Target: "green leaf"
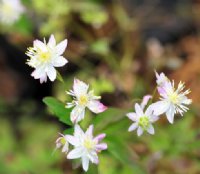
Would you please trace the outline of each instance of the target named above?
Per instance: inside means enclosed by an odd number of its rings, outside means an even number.
[[[98,165],[92,164],[90,164],[89,169],[86,173],[87,174],[98,174]]]
[[[50,110],[55,116],[59,118],[60,121],[68,125],[72,125],[72,123],[70,119],[70,115],[71,109],[69,109],[65,108],[65,107],[64,103],[63,103],[52,97],[45,97],[43,100],[43,102],[47,105]]]
[[[72,135],[74,131],[74,128],[68,128],[69,129],[65,129],[63,132],[64,136],[65,135],[67,134]]]
[[[127,110],[125,110],[114,108],[108,108],[107,110],[97,115],[94,120],[93,123],[96,128],[96,129],[101,130],[105,128],[111,124],[117,122],[126,117],[125,115],[127,112]]]
[[[30,21],[26,15],[22,15],[18,21],[13,25],[13,30],[14,30],[21,33],[21,34],[28,35],[28,36],[32,34],[33,29],[33,25],[31,21],[31,19]]]
[[[136,154],[120,139],[116,137],[110,136],[111,137],[106,137],[106,141],[108,145],[108,152],[114,157],[119,160],[122,164],[127,165],[129,166],[135,170],[137,174],[145,174],[146,172],[141,167],[140,165],[135,163]]]
[[[102,55],[104,55],[108,54],[109,50],[109,43],[107,39],[101,39],[99,40],[98,40],[92,44],[90,48],[92,52]]]
[[[64,81],[61,74],[57,71],[57,78],[56,76],[57,80],[58,80],[63,83]]]
[[[100,26],[106,23],[108,19],[108,15],[107,12],[101,9],[89,9],[91,10],[86,10],[81,12],[81,16],[80,16],[81,18],[84,22],[89,24],[100,25]]]

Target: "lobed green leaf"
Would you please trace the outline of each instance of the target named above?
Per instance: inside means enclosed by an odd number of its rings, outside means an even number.
[[[50,110],[55,116],[59,118],[60,121],[66,124],[71,126],[72,124],[71,120],[70,119],[70,115],[71,109],[65,108],[65,107],[64,103],[63,103],[56,99],[52,97],[45,97],[43,100],[43,102],[47,105]]]

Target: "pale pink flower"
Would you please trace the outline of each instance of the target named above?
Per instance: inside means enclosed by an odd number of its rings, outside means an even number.
[[[68,152],[69,144],[67,140],[66,135],[60,134],[60,136],[56,141],[56,149],[61,148],[62,146],[62,151],[63,153],[67,153]]]
[[[190,93],[190,90],[183,91],[185,87],[184,83],[180,82],[177,89],[175,89],[174,82],[167,81],[169,82],[165,82],[165,83],[162,87],[158,87],[158,91],[160,95],[161,96],[160,101],[157,102],[152,104],[152,109],[154,110],[154,114],[156,115],[160,115],[164,113],[166,113],[167,118],[170,123],[173,123],[175,114],[178,113],[182,116],[184,115],[182,114],[188,110],[188,109],[187,105],[191,104],[192,100],[187,98],[186,95]]]
[[[169,81],[169,80],[165,74],[163,72],[159,74],[155,71],[156,77],[156,82],[158,86],[158,87],[162,87],[165,83]]]
[[[74,146],[74,149],[69,152],[67,156],[67,159],[74,159],[81,158],[82,166],[85,172],[86,171],[87,171],[89,167],[89,163],[90,161],[95,164],[98,164],[99,162],[98,157],[98,153],[102,151],[107,149],[107,144],[105,143],[101,143],[101,141],[105,136],[105,134],[101,134],[95,137],[93,137],[93,125],[90,125],[86,132],[84,133],[82,129],[81,129],[79,125],[75,125],[74,135],[73,136],[69,135],[66,135],[66,138],[69,143]]]
[[[67,94],[73,96],[73,100],[71,103],[67,103],[66,107],[69,108],[74,107],[70,115],[71,120],[73,123],[77,123],[81,120],[84,119],[85,112],[85,108],[87,108],[93,112],[94,113],[100,113],[106,110],[108,108],[102,104],[99,100],[102,97],[98,96],[95,96],[92,90],[88,92],[89,86],[83,82],[77,79],[74,79],[73,90],[68,91]]]
[[[128,131],[135,131],[133,130],[137,129],[137,135],[140,136],[142,135],[144,131],[146,131],[150,134],[154,134],[154,128],[152,124],[153,123],[158,120],[158,117],[153,114],[153,110],[151,109],[151,105],[149,106],[148,107],[145,112],[144,112],[142,107],[137,103],[135,105],[135,112],[131,112],[127,114],[127,117],[133,121],[134,123],[129,127]]]

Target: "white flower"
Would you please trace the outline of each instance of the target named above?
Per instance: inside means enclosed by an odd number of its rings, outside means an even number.
[[[134,122],[129,128],[128,131],[135,131],[133,130],[137,129],[137,135],[140,136],[142,135],[144,131],[146,131],[150,134],[154,134],[154,128],[152,124],[154,122],[158,120],[158,117],[153,114],[153,110],[151,109],[151,105],[147,108],[145,112],[143,110],[140,105],[136,103],[135,106],[135,112],[128,113],[127,116],[130,119]]]
[[[75,127],[74,136],[68,135],[66,136],[67,140],[70,144],[74,146],[74,149],[69,152],[67,156],[67,159],[74,159],[81,158],[82,164],[84,171],[87,171],[89,167],[89,161],[90,161],[95,164],[98,164],[99,160],[98,161],[98,156],[97,154],[103,150],[107,149],[107,144],[105,143],[100,143],[100,142],[105,136],[105,134],[101,134],[95,137],[93,137],[93,125],[90,125],[86,132],[84,133],[82,129],[81,129],[79,125],[75,125]]]
[[[29,50],[25,53],[31,58],[28,60],[27,59],[27,64],[35,69],[31,75],[32,76],[36,79],[40,79],[40,83],[42,83],[47,81],[47,75],[51,81],[54,81],[56,78],[56,69],[53,67],[61,67],[65,65],[68,61],[62,56],[61,56],[64,52],[67,46],[67,39],[63,40],[63,41],[56,45],[56,41],[55,40],[54,35],[51,35],[48,43],[46,45],[46,43],[45,39],[43,44],[43,42],[39,40],[35,40],[33,43],[33,47],[27,49]]]
[[[72,111],[70,115],[71,120],[73,123],[77,123],[81,120],[84,119],[85,111],[85,109],[86,107],[94,113],[100,113],[106,110],[108,108],[102,104],[102,103],[97,100],[101,98],[100,96],[96,96],[94,95],[92,90],[88,92],[89,86],[83,82],[77,79],[74,79],[73,89],[66,93],[72,96],[73,96],[73,100],[71,103],[67,103],[66,107],[69,108],[75,106]]]
[[[170,81],[169,80],[165,74],[163,72],[159,74],[155,71],[157,81],[156,79],[156,82],[158,86],[163,86],[166,82]]]
[[[184,115],[182,114],[188,110],[188,108],[186,105],[187,105],[191,104],[192,100],[187,98],[186,95],[190,93],[190,90],[187,90],[183,92],[183,90],[185,87],[183,83],[181,81],[178,85],[178,87],[179,88],[175,89],[174,84],[174,82],[167,81],[160,89],[158,86],[158,91],[161,97],[161,101],[159,101],[153,104],[152,105],[153,110],[155,115],[160,115],[164,113],[166,113],[167,118],[170,123],[173,123],[174,119],[174,115],[179,112],[182,117]]]
[[[62,151],[63,153],[67,153],[68,151],[69,144],[67,140],[66,135],[60,134],[60,136],[56,141],[56,149],[60,148],[61,147],[62,147]]]
[[[24,7],[21,3],[20,0],[0,0],[0,19],[1,23],[4,23],[9,25],[12,24],[19,19],[20,15],[24,12],[25,8]]]

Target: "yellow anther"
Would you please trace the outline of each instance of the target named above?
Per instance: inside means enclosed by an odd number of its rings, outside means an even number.
[[[83,106],[87,105],[88,101],[88,96],[84,95],[83,95],[79,97],[79,104]]]
[[[89,150],[94,148],[95,144],[95,142],[94,142],[90,139],[86,138],[84,141],[84,147],[88,149]]]

